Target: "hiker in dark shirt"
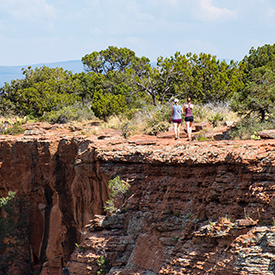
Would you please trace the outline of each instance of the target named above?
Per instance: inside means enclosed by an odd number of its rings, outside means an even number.
[[[191,104],[191,98],[189,97],[187,98],[187,102],[184,106],[185,117],[186,127],[188,137],[188,141],[191,141],[192,139],[192,125],[194,118],[192,112],[194,106],[195,105]]]

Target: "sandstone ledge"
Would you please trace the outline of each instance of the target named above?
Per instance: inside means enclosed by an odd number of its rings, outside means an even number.
[[[275,199],[275,140],[245,141],[226,141],[188,142],[184,139],[172,140],[138,136],[131,137],[127,140],[117,136],[100,139],[96,136],[71,135],[64,133],[58,135],[2,137],[0,141],[0,195],[5,196],[9,190],[24,192],[34,206],[31,229],[34,235],[32,242],[32,250],[36,258],[41,260],[40,264],[44,263],[44,274],[69,261],[72,274],[97,274],[98,268],[96,260],[103,254],[112,266],[113,274],[165,274],[202,274],[209,271],[220,261],[221,267],[214,269],[222,274],[249,273],[253,266],[245,254],[258,259],[263,255],[266,261],[261,267],[259,262],[257,272],[271,272],[273,257],[266,254],[253,254],[264,242],[263,235],[259,236],[259,245],[255,248],[252,241],[249,245],[250,252],[246,252],[246,238],[235,240],[240,236],[246,236],[250,230],[241,231],[236,235],[219,236],[209,240],[199,239],[193,234],[199,231],[209,220],[216,221],[221,217],[229,216],[233,221],[242,220],[247,212],[254,221],[261,218],[268,227],[265,232],[270,248],[275,243],[274,230],[271,226],[275,215],[274,203]],[[114,217],[114,221],[107,219],[103,223],[106,227],[99,230],[86,232],[86,225],[94,222],[92,218],[104,217],[106,213],[103,207],[108,197],[108,181],[118,175],[124,180],[131,179],[132,197],[128,199],[118,216]],[[83,251],[74,250],[76,242],[80,244],[87,250]],[[240,254],[233,249],[244,239]],[[233,264],[238,259],[238,265]],[[247,267],[248,261],[251,266]]]
[[[114,138],[111,140],[99,140],[95,137],[76,136],[76,137],[66,135],[64,136],[36,137],[32,136],[26,137],[26,136],[17,138],[13,137],[0,137],[0,142],[2,146],[5,144],[11,146],[15,144],[46,144],[56,146],[60,143],[80,144],[84,151],[94,149],[97,160],[106,161],[139,163],[176,164],[184,164],[191,165],[215,163],[222,162],[233,163],[268,163],[272,164],[275,159],[275,140],[262,140],[254,141],[250,140],[218,141],[214,141],[196,142],[198,141],[187,142],[183,140],[174,141],[173,139],[168,141],[151,138],[141,139],[133,137],[128,140],[120,138]]]

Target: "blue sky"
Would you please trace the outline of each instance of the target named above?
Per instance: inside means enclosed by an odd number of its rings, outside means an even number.
[[[0,66],[30,65],[34,64],[74,60],[80,60],[85,54],[105,49],[109,46],[126,47],[134,51],[138,57],[146,56],[153,62],[160,56],[169,57],[178,51],[185,54],[189,52],[198,53],[202,52],[217,56],[218,59],[232,59],[238,61],[248,54],[250,48],[275,43],[275,0],[269,0],[77,0],[0,0]]]

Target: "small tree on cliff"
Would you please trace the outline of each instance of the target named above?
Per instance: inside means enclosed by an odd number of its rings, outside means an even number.
[[[14,192],[9,192],[7,197],[0,198],[0,246],[0,275],[18,274],[23,275],[31,274],[32,270],[30,242],[29,225],[29,221],[30,205],[24,196],[19,196]]]
[[[120,177],[118,176],[113,179],[109,181],[108,185],[110,192],[109,197],[110,195],[110,198],[106,203],[104,207],[106,211],[112,214],[116,213],[119,209],[119,206],[121,206],[125,200],[127,192],[130,187],[130,185],[128,182],[128,180],[124,181],[125,180],[120,180]]]

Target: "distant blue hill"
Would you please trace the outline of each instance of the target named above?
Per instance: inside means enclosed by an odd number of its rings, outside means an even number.
[[[22,79],[24,78],[24,74],[23,76],[21,69],[26,68],[30,66],[34,69],[38,67],[46,66],[52,68],[61,67],[65,70],[68,70],[73,72],[74,73],[79,73],[84,71],[83,65],[81,61],[79,60],[71,60],[73,61],[68,61],[49,63],[43,63],[31,65],[13,66],[0,66],[0,86],[3,86],[5,82],[10,82],[11,80]]]
[[[49,63],[41,63],[32,65],[12,66],[0,66],[0,87],[2,87],[3,86],[5,82],[10,82],[11,80],[22,79],[25,77],[22,73],[22,68],[26,68],[30,66],[34,69],[38,67],[46,66],[52,68],[61,67],[65,70],[72,71],[72,73],[77,73],[84,72],[84,68],[82,62],[79,60],[74,60],[70,61],[57,62]],[[151,62],[151,66],[153,66],[153,67],[157,65],[157,62]],[[226,62],[229,63],[231,59],[225,59]]]
[[[57,62],[49,63],[41,63],[32,65],[12,66],[0,66],[0,87],[4,85],[5,82],[10,82],[11,80],[22,79],[25,77],[22,73],[22,68],[26,68],[30,66],[34,69],[38,67],[46,66],[52,68],[61,67],[65,70],[72,71],[72,73],[77,73],[84,72],[84,68],[82,62],[79,60],[74,60],[70,61]],[[156,66],[156,62],[151,62],[152,66]]]

